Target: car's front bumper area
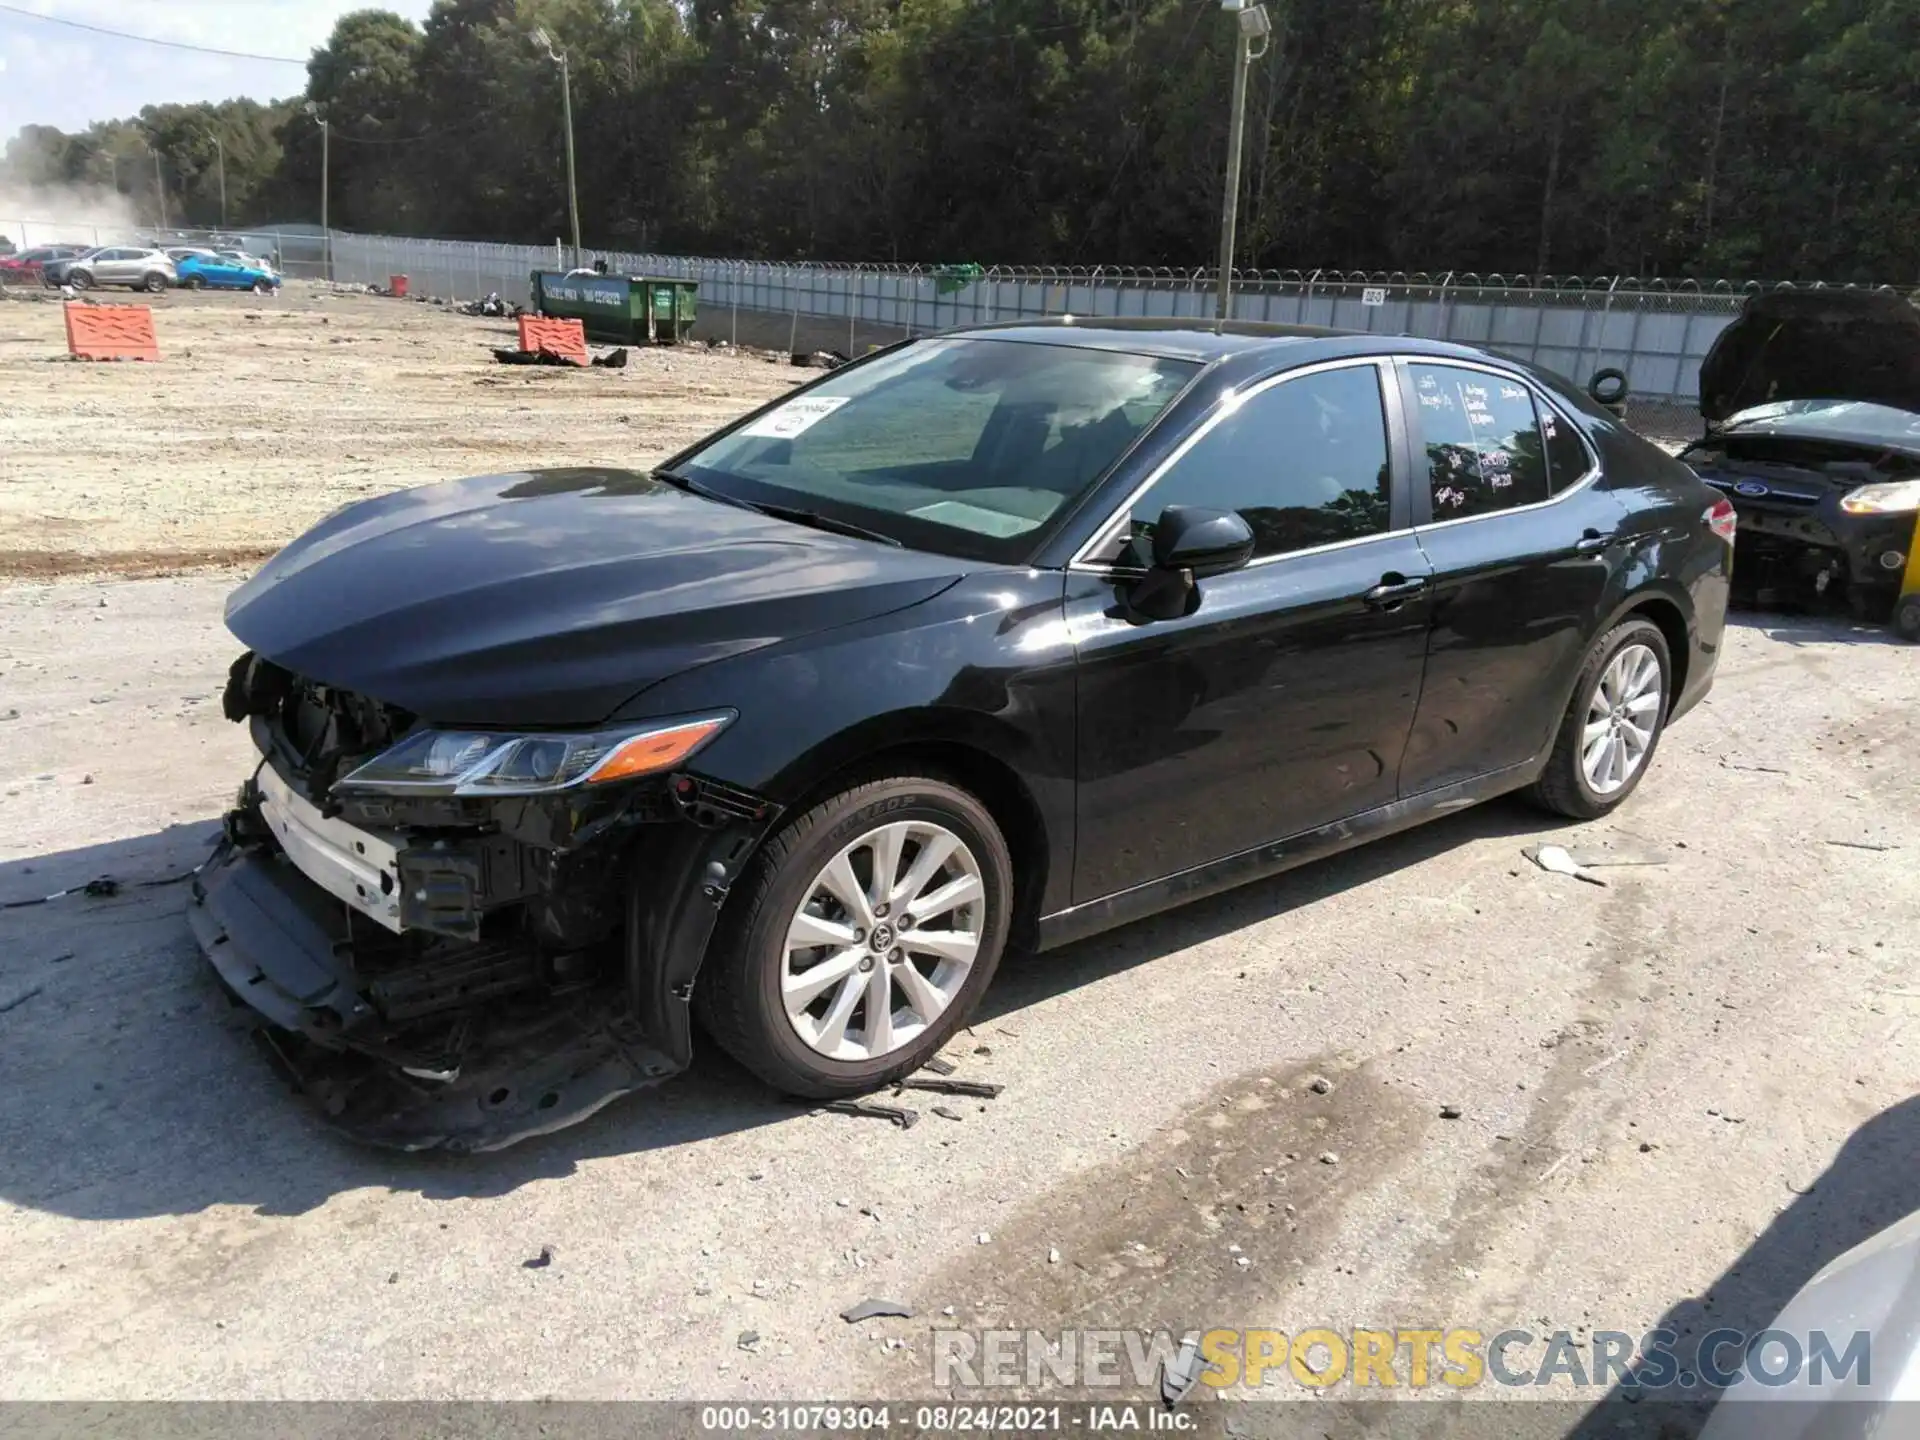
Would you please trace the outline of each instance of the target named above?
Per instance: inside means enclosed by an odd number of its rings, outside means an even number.
[[[1785,590],[1807,583],[1824,592],[1835,580],[1868,608],[1890,608],[1898,595],[1905,565],[1915,538],[1915,516],[1911,513],[1853,515],[1840,507],[1843,488],[1818,489],[1810,483],[1795,491],[1777,482],[1762,487],[1732,468],[1699,470],[1700,478],[1733,501],[1738,522],[1736,578],[1742,589]],[[1763,495],[1742,494],[1742,484],[1768,491]]]
[[[222,841],[195,879],[189,917],[195,935],[227,993],[257,1019],[256,1033],[332,1126],[363,1142],[404,1149],[492,1150],[581,1120],[620,1095],[661,1082],[689,1064],[691,988],[729,888],[778,814],[778,806],[704,776],[678,772],[582,791],[487,801],[334,797],[327,771],[300,760],[280,716],[240,708],[235,718],[249,718],[262,761],[227,817]]]
[[[686,1065],[650,1042],[632,1016],[591,987],[560,995],[540,993],[475,1009],[461,1038],[457,1068],[445,1069],[450,1057],[410,1053],[383,1043],[387,1031],[342,955],[348,942],[344,908],[271,848],[247,849],[225,838],[196,880],[189,918],[193,932],[228,994],[264,1022],[255,1033],[329,1124],[360,1142],[406,1150],[488,1151],[578,1122],[618,1097],[667,1079]]]

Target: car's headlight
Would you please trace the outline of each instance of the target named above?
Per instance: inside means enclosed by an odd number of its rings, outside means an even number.
[[[523,733],[429,729],[414,734],[339,780],[335,789],[366,792],[433,795],[484,796],[548,793],[576,786],[630,779],[672,769],[696,753],[734,718],[732,711],[634,725],[588,733]]]
[[[1850,514],[1867,515],[1920,511],[1920,479],[1898,481],[1873,483],[1861,486],[1847,493],[1840,502],[1842,509]]]

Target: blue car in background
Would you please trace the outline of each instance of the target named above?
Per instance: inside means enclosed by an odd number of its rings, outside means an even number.
[[[260,293],[273,293],[280,287],[281,279],[266,262],[242,255],[184,251],[174,257],[179,285],[188,289],[217,288],[251,290]]]

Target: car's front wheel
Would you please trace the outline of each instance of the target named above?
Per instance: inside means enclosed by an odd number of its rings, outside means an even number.
[[[275,286],[269,281],[262,278],[253,282],[251,288],[254,293],[264,295],[273,293]]]
[[[94,282],[90,273],[83,270],[68,272],[61,283],[67,284],[77,290],[83,290],[91,287]]]
[[[1663,632],[1650,621],[1631,617],[1599,638],[1588,653],[1545,770],[1528,793],[1548,810],[1576,819],[1593,819],[1612,811],[1633,792],[1651,764],[1670,707],[1671,659]]]
[[[901,775],[852,786],[791,820],[763,848],[734,897],[696,986],[696,1006],[708,1033],[741,1063],[781,1090],[812,1099],[866,1092],[921,1067],[965,1020],[992,978],[1008,934],[1013,884],[1009,849],[992,816],[976,797],[945,780]]]

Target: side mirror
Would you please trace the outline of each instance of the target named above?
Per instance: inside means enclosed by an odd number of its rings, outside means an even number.
[[[1155,525],[1152,549],[1155,570],[1189,571],[1195,581],[1243,568],[1251,560],[1256,540],[1246,520],[1236,512],[1173,505],[1163,510]]]
[[[1176,506],[1164,509],[1154,525],[1152,568],[1132,585],[1125,599],[1132,618],[1139,622],[1174,619],[1192,613],[1200,601],[1196,581],[1243,568],[1252,557],[1256,539],[1244,518],[1235,512]]]

